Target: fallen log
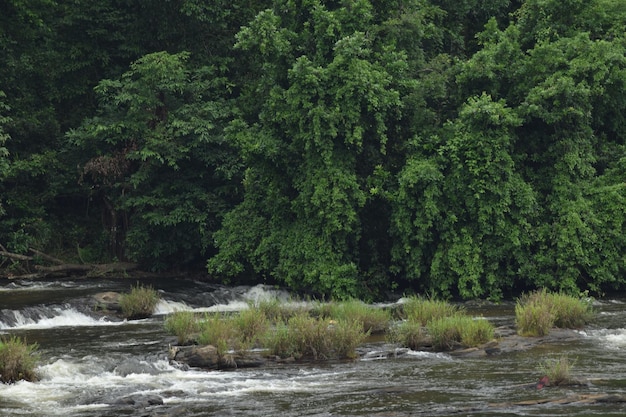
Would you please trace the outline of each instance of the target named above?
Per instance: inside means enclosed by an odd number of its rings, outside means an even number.
[[[3,250],[0,251],[0,256],[2,256],[11,259],[22,261],[31,261],[35,259],[31,256],[13,253]]]
[[[78,274],[83,274],[91,276],[100,276],[112,273],[132,271],[138,268],[136,263],[120,262],[101,264],[92,264],[88,263],[78,264],[64,261],[29,247],[29,254],[19,254],[8,251],[4,246],[0,245],[0,256],[12,260],[14,264],[19,263],[24,274],[9,273],[0,269],[0,278],[17,279],[37,279],[45,278],[56,275],[64,276]],[[44,265],[40,264],[32,265],[36,262],[42,263],[42,261],[56,265]]]

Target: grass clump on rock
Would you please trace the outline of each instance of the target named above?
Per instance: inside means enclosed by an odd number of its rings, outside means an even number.
[[[0,339],[0,381],[4,383],[13,383],[20,380],[35,381],[37,380],[35,369],[39,356],[36,352],[38,348],[38,344],[29,344],[20,338],[15,336],[10,336],[12,337]]]
[[[284,358],[292,357],[296,359],[307,358],[317,360],[324,360],[334,358],[352,358],[356,356],[355,349],[364,340],[367,335],[363,330],[363,325],[360,321],[341,319],[337,321],[325,318],[313,317],[306,313],[300,313],[291,317],[285,322],[278,322],[274,328],[267,331],[265,339],[265,345],[269,350],[271,354]]]
[[[453,316],[460,312],[460,308],[445,301],[415,296],[411,296],[403,303],[403,312],[404,318],[409,321],[418,323],[425,327],[430,321],[441,318]]]
[[[425,328],[418,322],[408,321],[404,321],[391,328],[387,336],[388,341],[392,343],[397,343],[402,346],[407,347],[413,350],[418,350],[426,344],[427,337]]]
[[[198,343],[202,345],[211,345],[216,347],[218,355],[222,356],[236,344],[237,338],[236,328],[232,316],[223,316],[218,313],[206,313],[203,320],[200,323],[200,333],[198,337]]]
[[[384,332],[388,329],[391,318],[390,312],[382,308],[379,308],[368,305],[361,301],[357,300],[348,300],[350,301],[335,302],[321,305],[317,309],[320,316],[326,318],[338,321],[348,321],[352,322],[357,321],[363,324],[363,331],[366,333],[380,333]]]
[[[415,350],[431,346],[436,350],[449,350],[465,347],[476,347],[486,343],[493,339],[495,332],[493,325],[487,320],[481,319],[475,319],[466,315],[464,310],[445,301],[416,297],[412,297],[404,304],[403,308],[406,319],[391,330],[388,338],[390,342],[398,343],[403,346]]]
[[[574,365],[574,362],[570,360],[567,355],[563,355],[555,359],[547,359],[539,365],[539,369],[543,376],[547,376],[550,385],[557,385],[566,384],[569,382],[573,381],[571,371]]]
[[[263,310],[250,306],[248,310],[243,310],[231,319],[237,333],[237,348],[240,350],[248,349],[258,344],[261,337],[267,330],[269,326],[269,322]]]
[[[183,345],[192,343],[200,330],[200,327],[196,315],[190,311],[176,311],[167,317],[164,323],[165,330],[177,337],[177,341],[179,345]]]
[[[460,314],[455,315],[441,318],[430,321],[427,325],[427,329],[432,341],[433,347],[439,350],[450,350],[459,347],[476,347],[488,342],[494,338],[494,330],[493,326],[489,321],[482,319],[475,319],[471,317]]]
[[[151,317],[160,298],[158,292],[150,286],[138,285],[134,287],[133,286],[129,294],[123,294],[120,298],[120,305],[123,316],[129,319],[141,319]]]
[[[543,336],[547,335],[552,327],[567,328],[580,328],[590,321],[593,315],[592,305],[588,300],[572,296],[562,293],[550,293],[545,289],[525,294],[518,299],[515,309],[517,332],[523,336]]]

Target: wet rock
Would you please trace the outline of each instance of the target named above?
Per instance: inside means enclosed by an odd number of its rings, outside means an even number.
[[[399,357],[404,356],[411,350],[407,348],[400,348],[393,346],[387,348],[382,350],[364,351],[358,351],[359,355],[362,359],[369,360],[394,359]]]
[[[182,363],[192,367],[207,369],[218,369],[220,359],[216,347],[210,345],[206,346],[188,346],[174,347],[170,348],[170,359],[180,363]]]
[[[117,312],[121,312],[120,300],[121,294],[117,292],[108,291],[95,294],[92,297],[95,305],[94,306],[96,310],[110,311]]]
[[[115,367],[114,372],[118,375],[123,376],[127,376],[133,374],[146,374],[155,375],[159,373],[159,371],[153,367],[150,363],[136,359],[129,359]]]
[[[163,400],[160,396],[156,395],[148,394],[135,394],[118,399],[114,404],[117,405],[132,406],[135,408],[143,408],[151,406],[159,405],[163,405]]]
[[[182,346],[170,347],[169,360],[192,367],[213,370],[219,370],[254,367],[258,367],[265,364],[267,361],[258,354],[250,352],[242,353],[235,353],[222,356],[218,354],[217,348],[211,345],[204,346]]]
[[[528,350],[540,345],[551,344],[563,344],[578,340],[582,337],[580,333],[574,330],[568,329],[552,329],[548,335],[539,337],[530,337],[520,336],[513,330],[506,328],[498,328],[496,331],[497,335],[497,339],[480,346],[471,348],[462,348],[446,352],[452,356],[469,357],[482,357]]]

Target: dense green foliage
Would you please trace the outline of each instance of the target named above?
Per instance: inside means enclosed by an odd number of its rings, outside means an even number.
[[[625,287],[626,155],[625,151],[626,7],[621,0],[493,0],[386,0],[144,1],[110,1],[9,0],[0,5],[0,230],[0,245],[16,255],[34,248],[74,262],[135,261],[152,270],[206,271],[218,282],[269,282],[336,298],[381,298],[389,289],[465,298],[502,296],[542,287],[573,293],[586,289],[597,293]],[[0,258],[0,269],[13,267],[7,259]]]

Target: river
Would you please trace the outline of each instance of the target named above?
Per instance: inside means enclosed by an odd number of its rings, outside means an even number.
[[[574,394],[623,393],[626,386],[626,303],[616,297],[596,301],[598,314],[593,323],[580,332],[581,337],[573,342],[541,345],[527,351],[476,358],[461,358],[442,353],[412,351],[395,357],[384,354],[395,349],[380,338],[371,338],[361,349],[364,354],[358,360],[323,363],[289,364],[222,372],[186,369],[170,364],[167,358],[168,348],[176,340],[162,330],[165,316],[178,309],[206,310],[235,310],[244,308],[247,301],[267,297],[290,297],[284,292],[261,286],[227,288],[194,281],[155,281],[151,284],[161,293],[162,299],[153,318],[137,321],[121,321],[93,314],[85,300],[95,293],[106,291],[127,291],[134,281],[79,279],[39,282],[0,281],[0,334],[17,335],[38,344],[41,358],[38,370],[40,381],[0,385],[0,415],[39,417],[198,416],[448,416],[591,416],[624,415],[626,404],[510,405],[518,401],[566,397]],[[528,386],[540,379],[538,364],[547,358],[556,358],[564,354],[575,360],[573,375],[593,381],[589,385],[538,390]],[[514,324],[514,310],[512,302],[484,307],[467,307],[470,314],[486,317],[498,326]],[[158,398],[162,404],[141,403],[149,398]],[[128,398],[138,399],[134,405]]]

